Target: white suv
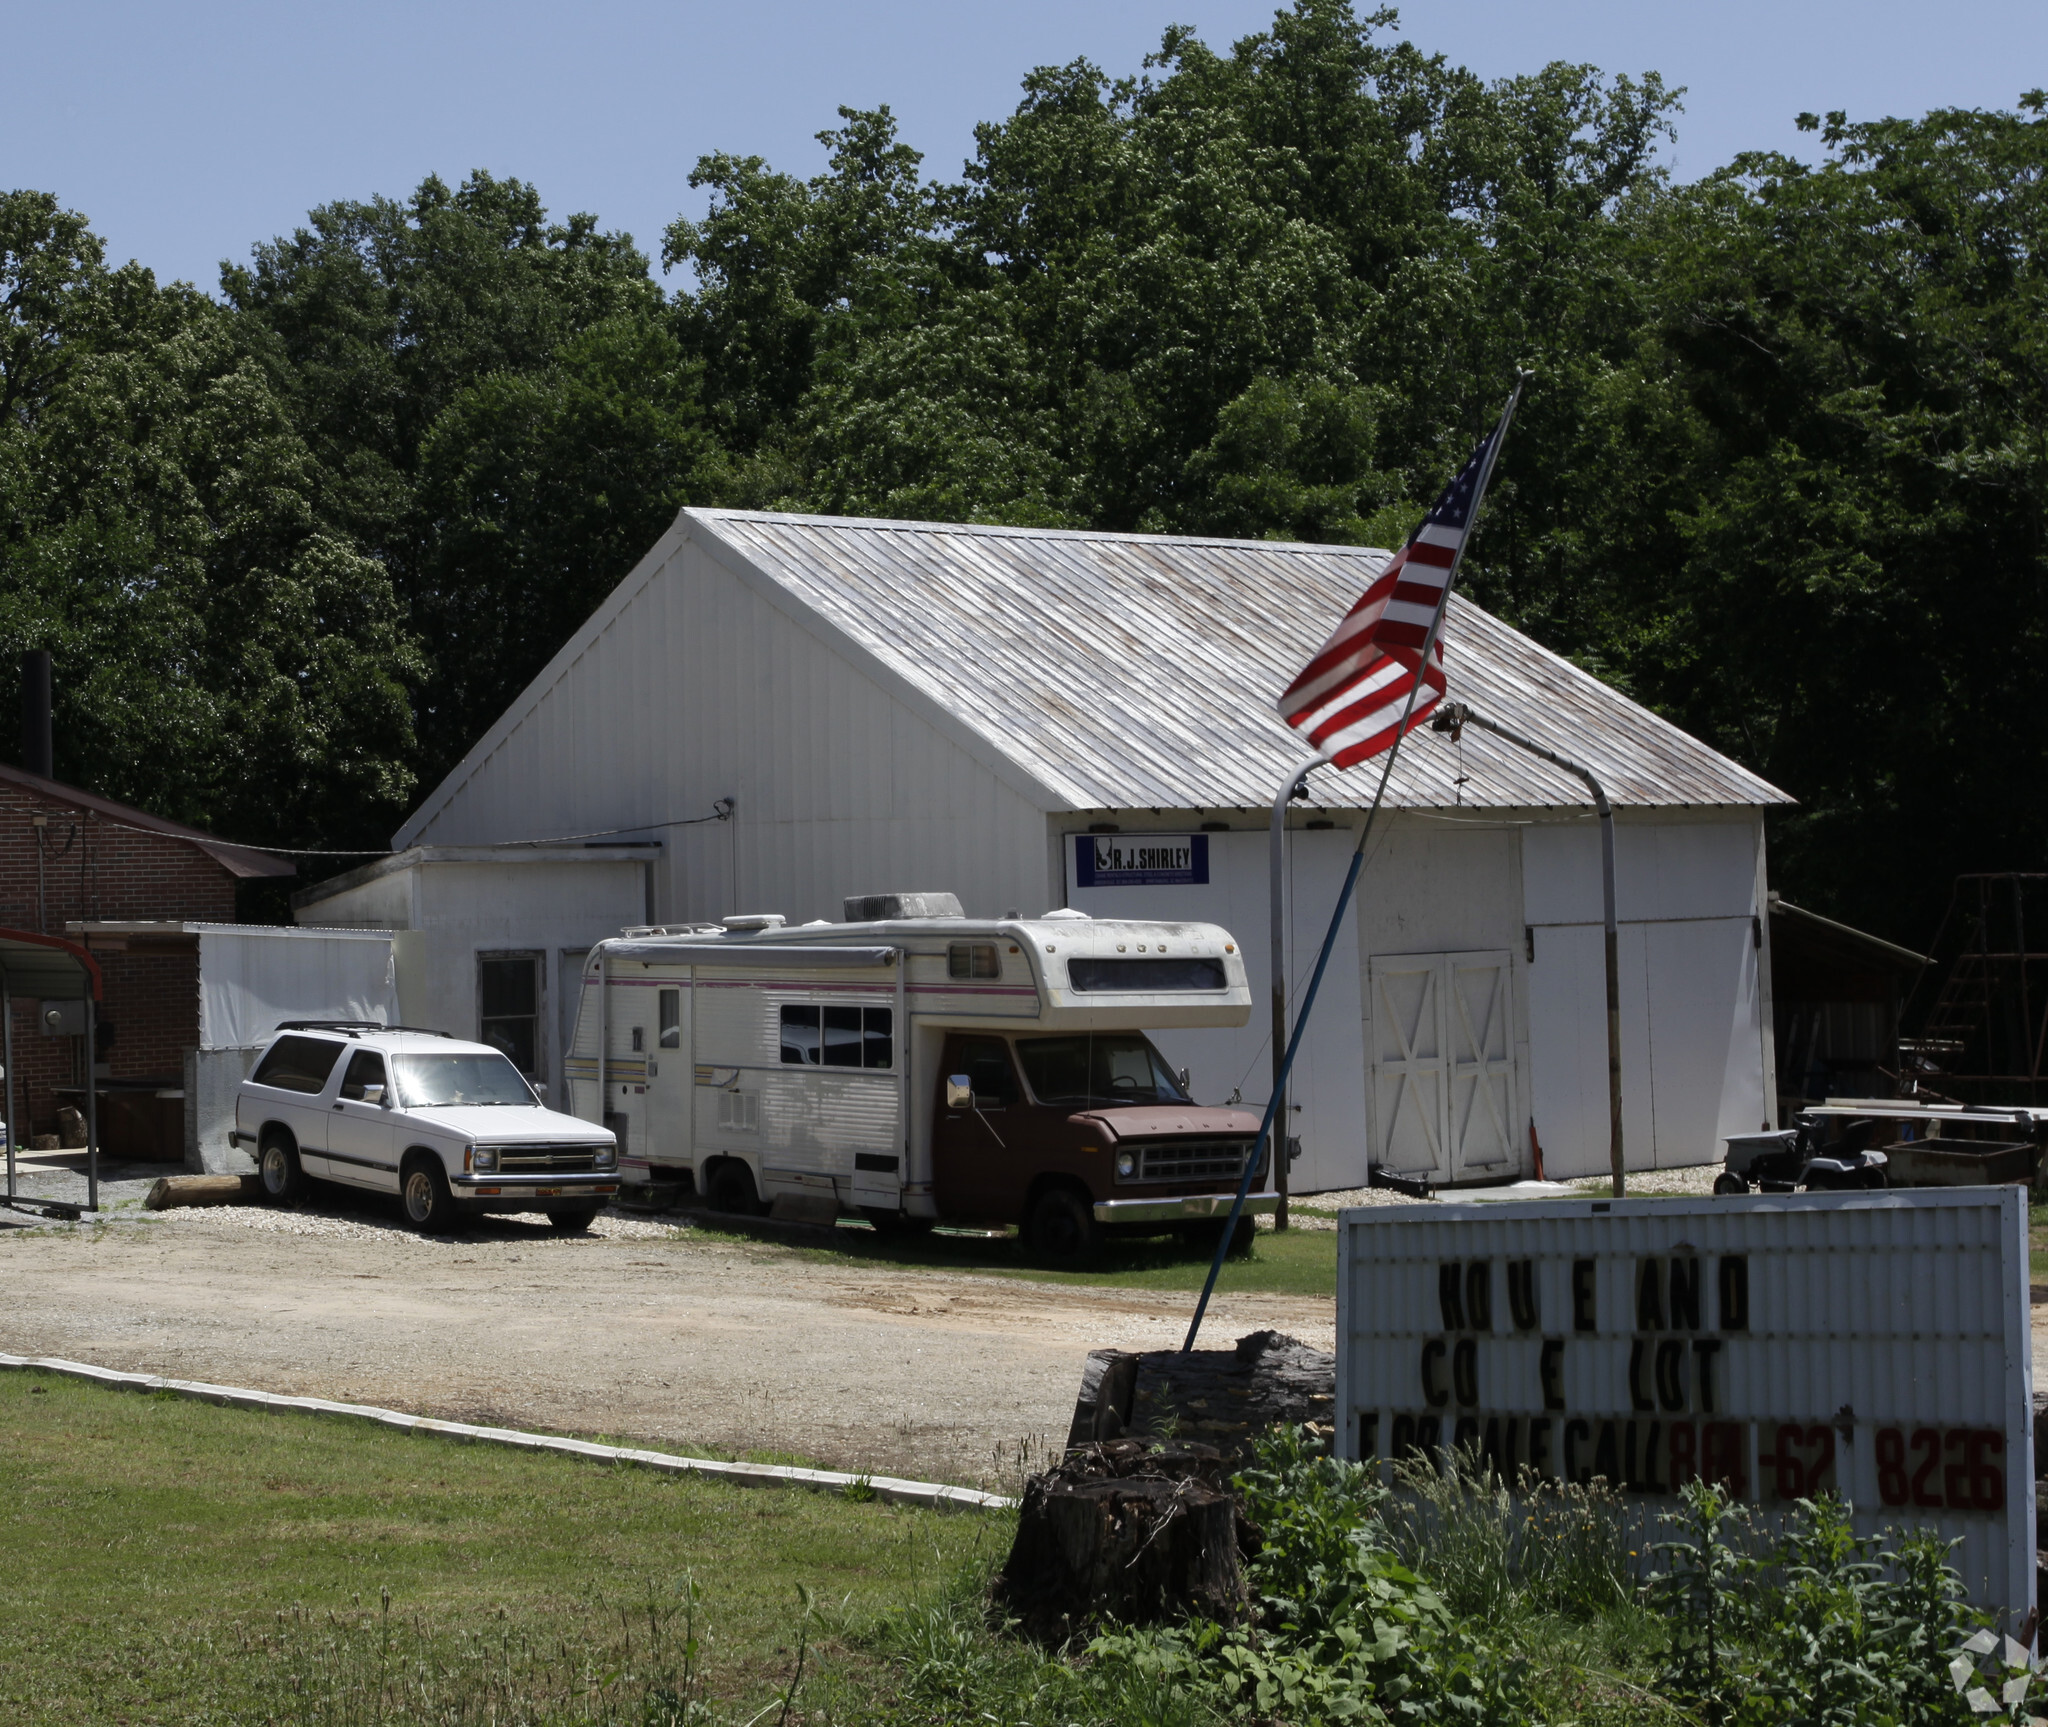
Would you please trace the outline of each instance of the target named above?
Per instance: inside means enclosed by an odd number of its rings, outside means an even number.
[[[314,1177],[399,1195],[407,1219],[422,1232],[448,1229],[463,1217],[488,1212],[545,1212],[558,1230],[582,1231],[619,1188],[614,1134],[546,1107],[502,1051],[429,1031],[336,1021],[285,1022],[239,1091],[232,1142],[255,1153],[266,1196],[283,1203]]]

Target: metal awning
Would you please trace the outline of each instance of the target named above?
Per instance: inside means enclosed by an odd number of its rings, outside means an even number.
[[[95,1001],[102,999],[102,976],[97,962],[84,946],[58,937],[0,928],[0,987],[6,994],[77,1000],[89,995]]]
[[[84,947],[67,939],[0,927],[0,1002],[6,1006],[0,1017],[0,1059],[0,1100],[4,1100],[6,1147],[6,1205],[77,1217],[81,1208],[69,1202],[25,1198],[17,1193],[15,1156],[18,1143],[12,1001],[15,996],[85,1002],[86,1072],[92,1074],[96,1040],[96,1004],[104,997],[100,965]],[[97,1089],[89,1077],[85,1086],[88,1196],[86,1210],[97,1211]]]

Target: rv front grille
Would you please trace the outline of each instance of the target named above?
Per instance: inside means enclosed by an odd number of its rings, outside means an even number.
[[[1241,1175],[1252,1142],[1245,1140],[1188,1140],[1140,1145],[1134,1148],[1138,1154],[1138,1167],[1132,1180],[1143,1182],[1181,1182],[1219,1180],[1236,1181]]]
[[[555,1173],[589,1171],[595,1169],[595,1148],[586,1144],[567,1144],[557,1145],[529,1143],[497,1147],[497,1169],[499,1173]]]

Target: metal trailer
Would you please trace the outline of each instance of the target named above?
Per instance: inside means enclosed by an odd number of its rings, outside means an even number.
[[[1093,1225],[1162,1225],[1223,1215],[1257,1128],[1252,1113],[1185,1102],[1132,1109],[1046,1109],[1030,1084],[1001,1097],[1002,1078],[942,1072],[970,1039],[987,1052],[1017,1033],[1133,1033],[1156,1028],[1242,1025],[1251,1013],[1251,995],[1235,939],[1215,925],[1097,920],[1072,912],[1035,919],[974,920],[948,915],[784,928],[779,918],[743,918],[688,930],[630,931],[591,950],[568,1068],[571,1113],[613,1129],[625,1183],[685,1184],[729,1210],[767,1205],[786,1215],[866,1215],[879,1225],[980,1211],[983,1221],[1011,1221],[996,1198],[953,1199],[935,1155],[951,1135],[1008,1145],[1013,1162],[1034,1157],[1031,1118],[1064,1142],[1045,1154],[1092,1196]],[[1251,1210],[1270,1212],[1275,1195],[1259,1193]]]

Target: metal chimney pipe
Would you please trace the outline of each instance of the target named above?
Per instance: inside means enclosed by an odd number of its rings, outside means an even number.
[[[47,649],[24,652],[21,659],[22,765],[27,772],[47,779],[53,779],[52,660]]]

